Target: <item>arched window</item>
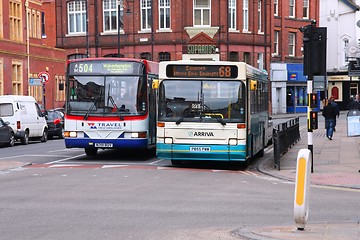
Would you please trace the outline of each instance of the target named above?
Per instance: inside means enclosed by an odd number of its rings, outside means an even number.
[[[140,57],[141,59],[152,60],[151,55],[149,52],[144,52],[140,54]]]
[[[229,61],[234,61],[235,62],[239,61],[239,56],[238,52],[230,52],[229,55]]]
[[[248,64],[251,64],[251,57],[249,56],[251,56],[249,52],[245,52],[244,54],[243,61]]]
[[[171,60],[170,55],[170,53],[168,52],[160,52],[159,55],[159,59],[160,63],[162,61],[169,61]]]
[[[68,55],[68,59],[70,60],[71,59],[78,59],[85,58],[88,56],[85,54],[70,54],[72,55]]]

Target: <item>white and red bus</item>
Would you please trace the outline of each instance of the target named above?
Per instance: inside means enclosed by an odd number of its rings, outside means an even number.
[[[141,59],[109,58],[85,58],[83,59],[69,60],[67,64],[66,85],[65,124],[65,144],[67,148],[84,148],[87,155],[96,155],[99,149],[154,149],[156,145],[156,90],[152,88],[152,81],[158,77],[159,67],[157,63]]]

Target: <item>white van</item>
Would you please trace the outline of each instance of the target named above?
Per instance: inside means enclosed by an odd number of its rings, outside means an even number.
[[[34,98],[30,96],[10,95],[0,96],[0,116],[4,122],[9,122],[14,132],[16,139],[20,139],[22,144],[28,144],[29,139],[34,140],[39,140],[43,142],[47,141],[48,130],[47,123],[45,117],[40,108],[38,104]]]

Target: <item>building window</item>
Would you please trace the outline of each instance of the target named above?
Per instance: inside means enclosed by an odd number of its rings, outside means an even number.
[[[264,69],[264,54],[262,53],[258,53],[258,68],[262,70]]]
[[[250,0],[243,0],[243,31],[248,31],[249,29],[249,16],[248,1]]]
[[[303,0],[303,18],[305,19],[309,19],[309,0]]]
[[[289,17],[295,17],[295,0],[289,0]]]
[[[229,61],[238,62],[239,60],[239,56],[238,52],[230,52],[229,57]]]
[[[294,33],[289,33],[288,44],[289,48],[288,49],[288,55],[294,57],[295,55],[295,44],[296,34]]]
[[[28,33],[30,38],[35,38],[40,39],[41,37],[41,29],[42,27],[40,15],[40,11],[39,11],[28,9],[27,13],[28,17],[28,24],[27,22],[28,28]]]
[[[211,22],[210,21],[210,12],[211,8],[210,4],[210,0],[194,0],[194,26],[210,26]]]
[[[244,55],[244,62],[248,64],[251,64],[250,53],[249,52],[245,52]]]
[[[10,39],[13,40],[18,41],[22,41],[23,37],[22,39],[22,6],[21,1],[10,1],[9,5],[10,5],[9,15],[10,21],[10,27],[9,25],[10,31]]]
[[[69,60],[74,59],[80,59],[85,58],[88,56],[85,54],[71,54],[73,55],[68,55],[68,58]]]
[[[258,32],[261,33],[262,31],[262,0],[258,0]]]
[[[22,63],[21,61],[13,61],[12,64],[12,94],[15,95],[23,95],[23,90],[22,86],[23,82]]]
[[[67,3],[68,13],[68,32],[69,34],[80,33],[86,33],[86,5],[86,1],[82,1],[76,0],[78,1],[72,1]]]
[[[151,4],[151,0],[141,0],[141,30],[151,30],[152,25],[152,21]]]
[[[229,0],[229,29],[234,30],[236,30],[236,0]]]
[[[118,53],[114,53],[110,54],[107,54],[102,57],[118,58],[124,58],[125,57],[124,54],[120,54],[120,55],[119,57]]]
[[[159,29],[170,29],[170,0],[160,0],[159,5]]]
[[[57,76],[59,75],[55,76],[55,95],[56,101],[65,101],[65,91],[66,93],[65,86],[65,77],[63,76]]]
[[[45,14],[43,11],[41,14],[41,34],[42,38],[46,38],[46,33],[45,28],[46,30],[45,25]]]
[[[169,61],[171,60],[170,55],[170,53],[168,52],[160,52],[159,55],[159,59],[160,63],[162,61]]]
[[[104,32],[113,32],[118,31],[118,17],[119,15],[118,12],[120,6],[120,29],[123,30],[123,0],[120,0],[120,5],[118,5],[118,0],[104,0],[103,3],[103,22]]]
[[[274,0],[274,16],[278,16],[278,0]]]
[[[273,51],[274,55],[279,55],[279,31],[275,31],[274,34],[274,47]]]
[[[148,52],[144,52],[140,54],[140,57],[141,59],[152,60],[151,58],[151,54]]]

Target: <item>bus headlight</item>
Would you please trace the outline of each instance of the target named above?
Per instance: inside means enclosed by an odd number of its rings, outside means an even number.
[[[65,137],[71,137],[76,138],[77,136],[77,132],[73,131],[65,131],[64,134]]]
[[[237,145],[238,143],[237,139],[229,139],[229,145]]]
[[[147,133],[145,132],[133,132],[132,134],[131,132],[131,137],[134,138],[146,138],[147,137]]]
[[[167,137],[164,139],[164,143],[167,144],[172,144],[173,143],[173,139],[171,137]]]

